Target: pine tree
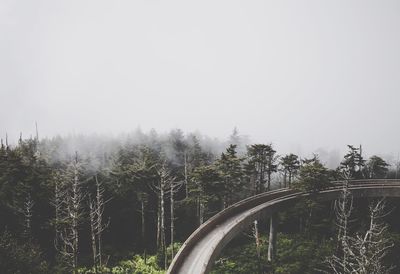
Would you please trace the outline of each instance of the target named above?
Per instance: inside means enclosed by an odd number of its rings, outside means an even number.
[[[248,161],[246,167],[247,174],[250,174],[250,176],[254,176],[254,193],[257,194],[262,192],[266,190],[270,190],[271,186],[271,175],[277,171],[277,161],[278,157],[275,150],[273,149],[272,144],[267,145],[263,144],[255,144],[248,147],[247,158],[248,156]]]
[[[364,177],[362,172],[363,168],[365,165],[365,161],[362,156],[362,151],[361,146],[357,148],[351,145],[348,145],[349,150],[347,154],[345,155],[343,160],[340,164],[340,169],[343,171],[348,173],[350,178],[353,179],[361,179]]]
[[[329,175],[328,169],[321,163],[317,156],[312,157],[314,158],[308,159],[304,159],[303,164],[299,170],[298,181],[294,185],[295,188],[305,191],[310,191],[314,192],[319,191],[328,187],[331,185]]]
[[[284,187],[290,187],[294,176],[297,172],[300,167],[300,162],[298,156],[294,154],[289,154],[281,158],[280,165],[282,166],[282,170],[284,175]]]
[[[243,191],[244,187],[242,164],[243,159],[239,158],[236,151],[236,145],[230,145],[217,161],[217,165],[223,185],[223,190],[221,208],[223,209],[230,205],[236,201],[240,198],[239,194]]]
[[[383,178],[385,177],[388,171],[388,168],[389,164],[380,157],[375,155],[370,157],[366,164],[364,169],[364,173],[366,178],[374,179]]]
[[[223,190],[223,185],[221,181],[220,175],[215,165],[199,166],[193,172],[191,178],[193,185],[190,189],[190,197],[195,200],[196,208],[196,215],[198,219],[198,225],[200,225],[205,221],[205,217],[207,213],[208,204],[213,201],[219,200],[223,199],[219,195]]]

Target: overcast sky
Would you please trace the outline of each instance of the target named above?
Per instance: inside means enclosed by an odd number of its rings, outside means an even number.
[[[400,150],[400,0],[288,1],[216,1],[150,1],[71,1],[30,1],[0,0],[0,135],[18,136],[20,131],[27,135],[33,134],[36,120],[42,136],[73,133],[115,133],[131,131],[139,126],[145,131],[154,128],[162,132],[177,127],[187,131],[198,130],[205,134],[224,139],[236,125],[241,133],[249,135],[254,142],[272,142],[283,150],[343,149],[347,143],[362,144],[369,153],[392,153],[396,155]]]

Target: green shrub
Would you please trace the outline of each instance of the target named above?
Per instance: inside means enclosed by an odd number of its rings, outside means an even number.
[[[23,274],[38,273],[49,273],[48,264],[43,260],[41,252],[38,245],[35,244],[30,241],[20,242],[12,235],[6,230],[0,237],[0,272],[3,273]]]
[[[261,250],[261,256],[260,261],[258,260],[254,241],[249,240],[233,243],[232,242],[222,255],[216,262],[212,274],[238,274],[259,273],[294,274],[300,273],[307,274],[316,273],[327,256],[333,252],[333,243],[329,241],[322,241],[305,238],[299,235],[290,235],[279,233],[277,239],[277,256],[272,264],[267,262],[267,255],[268,241],[266,237],[261,238],[262,245]]]
[[[166,272],[161,270],[160,270],[157,264],[157,260],[156,256],[151,256],[147,257],[146,261],[139,255],[135,255],[133,259],[129,260],[120,261],[117,265],[111,268],[105,267],[97,270],[97,274],[162,274]],[[86,274],[94,274],[95,272],[93,268],[89,269],[85,268],[81,268],[77,273]]]

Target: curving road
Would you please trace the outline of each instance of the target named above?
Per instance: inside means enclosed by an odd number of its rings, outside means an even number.
[[[290,205],[295,203],[299,198],[311,195],[315,195],[324,200],[334,200],[339,196],[342,186],[338,182],[335,186],[326,190],[311,194],[285,188],[260,194],[243,200],[222,211],[211,218],[197,229],[185,242],[173,260],[167,272],[169,274],[200,274],[209,273],[215,260],[225,245],[239,233],[250,225],[256,219],[268,218],[275,212],[287,209]],[[354,197],[400,197],[400,180],[355,180],[350,182],[349,189]]]

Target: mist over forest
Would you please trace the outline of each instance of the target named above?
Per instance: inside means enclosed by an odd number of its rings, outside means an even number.
[[[1,268],[6,273],[130,273],[164,273],[182,244],[196,228],[202,225],[211,217],[247,197],[279,188],[290,188],[311,192],[323,190],[330,186],[331,182],[343,180],[345,173],[348,179],[398,179],[400,163],[393,165],[377,155],[368,156],[361,145],[348,145],[338,164],[332,168],[316,153],[307,158],[292,153],[280,154],[272,143],[262,144],[249,144],[249,136],[242,136],[235,127],[226,140],[220,140],[196,133],[186,133],[176,128],[165,134],[159,134],[154,130],[144,134],[141,130],[115,137],[100,135],[72,135],[41,139],[39,130],[33,137],[24,139],[22,134],[16,143],[10,144],[7,138],[1,139],[0,156],[0,217],[3,221],[0,232]],[[292,241],[296,238],[306,250],[301,256],[309,256],[320,236],[324,239],[334,236],[334,215],[322,217],[323,212],[330,209],[333,205],[315,201],[301,201],[293,210],[280,214],[281,240]],[[282,261],[287,255],[280,254],[274,264],[261,258],[267,253],[264,235],[267,226],[264,219],[255,224],[258,232],[249,238],[241,236],[233,242],[228,254],[216,261],[214,273],[242,273],[249,273],[257,264],[260,272],[275,271],[280,268],[288,270],[294,267]],[[327,264],[322,263],[332,254],[332,240],[319,247],[319,257],[307,266],[300,264],[291,273],[313,273],[315,267],[327,269]],[[249,254],[258,253],[245,259],[237,252],[244,247]],[[398,257],[391,251],[387,257],[392,262]],[[358,213],[358,219],[367,220],[368,214]],[[390,217],[391,230],[397,226],[397,222]],[[255,249],[250,242],[254,235],[257,244]],[[389,240],[397,243],[396,233]],[[325,154],[329,161],[333,155]],[[391,207],[397,203],[390,200]],[[310,233],[317,233],[310,239]],[[237,266],[243,262],[243,269]]]
[[[220,138],[208,135],[198,131],[192,132],[186,132],[178,128],[172,129],[168,131],[157,131],[155,128],[145,132],[139,128],[135,130],[125,133],[106,134],[104,133],[72,133],[63,135],[57,134],[53,136],[47,136],[41,139],[43,143],[50,143],[55,147],[50,158],[56,160],[66,159],[72,155],[77,151],[89,157],[106,153],[110,155],[125,144],[146,145],[151,146],[151,141],[156,139],[161,143],[167,143],[170,136],[177,135],[189,142],[194,135],[201,145],[203,149],[217,155],[224,151],[227,145],[233,143],[237,145],[238,153],[243,156],[246,152],[246,146],[252,144],[252,137],[246,133],[242,133],[239,128],[233,127],[229,135],[224,138]],[[294,153],[304,158],[311,157],[316,154],[325,165],[330,168],[334,168],[338,166],[341,160],[342,156],[346,151],[347,142],[340,147],[335,148],[329,147],[320,147],[313,149],[306,149],[299,145],[290,145],[279,142],[280,146],[271,141],[268,141],[278,150],[278,154]],[[364,145],[365,155],[367,157],[375,154],[383,158],[393,166],[399,161],[398,156],[395,152],[388,153],[384,152],[372,153]],[[9,145],[15,145],[21,137],[28,136],[31,138],[37,134],[33,131],[28,134],[21,132],[17,135],[11,136],[4,130],[5,134],[2,139],[4,143],[7,136]],[[169,154],[170,150],[165,151],[169,157],[175,157]],[[279,147],[285,148],[281,152]],[[357,143],[356,146],[363,146]],[[288,149],[292,146],[292,150]],[[38,134],[41,135],[39,130]]]
[[[400,0],[339,0],[329,1],[307,0],[204,0],[200,1],[62,0],[0,0],[0,274],[11,274],[336,274],[400,274],[400,129],[398,125],[400,93]]]

